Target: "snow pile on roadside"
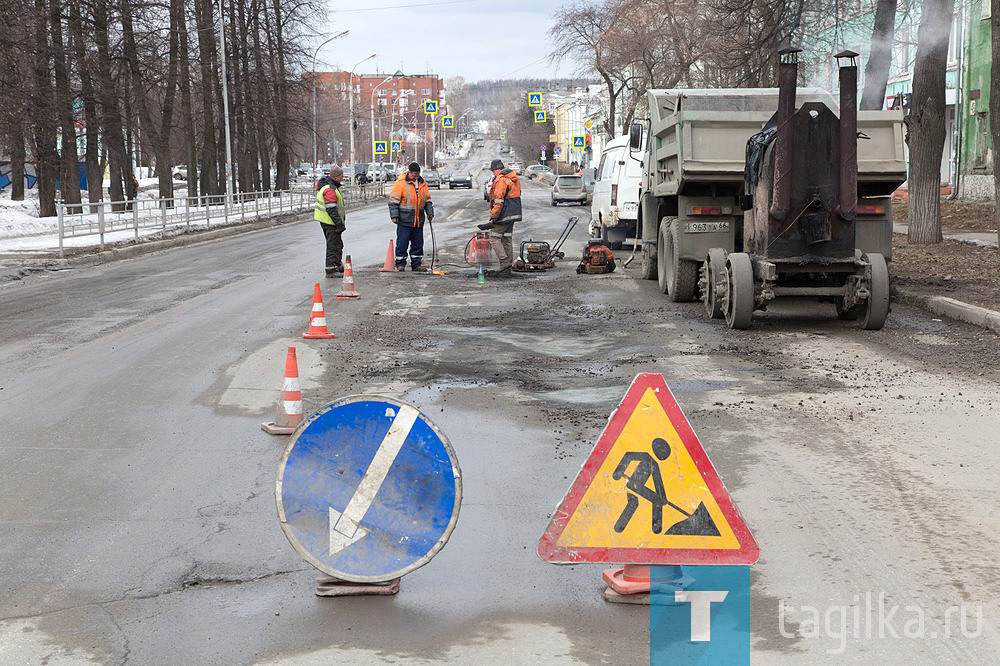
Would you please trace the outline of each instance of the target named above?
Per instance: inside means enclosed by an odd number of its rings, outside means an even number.
[[[57,217],[43,218],[38,217],[39,208],[37,190],[27,190],[23,201],[11,201],[9,187],[0,192],[0,238],[8,238],[53,232],[57,231]]]

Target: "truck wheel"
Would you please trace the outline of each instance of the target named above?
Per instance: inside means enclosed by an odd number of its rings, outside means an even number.
[[[726,262],[726,294],[724,308],[725,319],[729,329],[747,329],[752,322],[754,306],[754,289],[753,266],[749,255],[745,253],[730,253]]]
[[[679,244],[679,233],[676,217],[666,217],[660,224],[660,242],[658,242],[658,249],[662,247],[662,253],[658,258],[658,264],[662,291],[669,294],[671,300],[675,302],[689,302],[695,299],[698,275],[698,262],[680,259],[677,249]]]
[[[844,299],[841,295],[834,298],[834,301],[838,318],[842,320],[853,321],[857,320],[859,316],[859,310],[857,306],[849,309],[844,307]]]
[[[875,253],[863,255],[862,259],[870,264],[869,296],[865,304],[861,324],[862,328],[866,330],[879,330],[883,327],[889,311],[890,301],[890,279],[887,264],[882,254]]]
[[[666,294],[668,293],[669,278],[667,266],[670,259],[667,246],[669,242],[669,222],[672,218],[665,217],[661,221],[658,227],[658,235],[656,249],[656,262],[658,287],[661,293]]]
[[[648,244],[643,243],[640,253],[640,278],[646,280],[653,280],[657,279],[657,263],[656,258],[651,251]]]
[[[723,304],[724,296],[718,292],[725,288],[726,283],[725,272],[726,253],[722,248],[711,248],[708,253],[707,258],[701,269],[703,277],[703,284],[700,280],[701,295],[708,317],[715,319],[723,318]]]

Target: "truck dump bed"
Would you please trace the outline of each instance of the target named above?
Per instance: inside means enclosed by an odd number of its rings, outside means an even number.
[[[669,196],[683,193],[685,185],[743,181],[747,140],[762,128],[777,110],[778,92],[776,88],[759,89],[677,89],[648,91],[651,120],[646,169],[646,189],[656,196]],[[882,196],[890,194],[906,179],[902,111],[860,111],[858,117],[859,133],[871,138],[858,140],[858,186],[860,196]],[[798,89],[796,96],[797,104],[813,101],[822,102],[839,116],[838,105],[833,96],[820,88]]]

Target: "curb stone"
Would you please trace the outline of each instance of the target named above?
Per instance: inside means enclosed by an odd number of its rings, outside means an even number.
[[[932,313],[944,316],[987,329],[1000,335],[1000,312],[969,304],[949,297],[931,296],[907,289],[897,287],[894,291],[894,300],[919,307]]]
[[[65,257],[0,258],[0,263],[7,261],[17,266],[0,267],[0,284],[21,279],[33,272],[62,268],[94,266],[119,260],[138,257],[156,252],[268,229],[286,225],[304,223],[313,221],[302,217],[311,214],[310,209],[221,227],[197,228],[166,238],[146,240],[104,250]],[[379,200],[365,204],[352,206],[348,204],[347,210],[352,211],[383,203]]]

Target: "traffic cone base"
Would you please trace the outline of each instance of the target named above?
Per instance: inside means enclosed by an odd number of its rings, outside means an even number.
[[[387,253],[384,265],[380,270],[380,272],[398,272],[395,267],[394,246],[394,242],[390,238]]]
[[[281,401],[279,400],[274,421],[262,423],[260,428],[271,435],[288,435],[293,433],[295,429],[303,420],[302,398],[299,383],[296,353],[295,347],[288,347],[286,359]]]
[[[329,339],[336,336],[327,330],[326,321],[322,297],[319,283],[315,283],[314,288],[314,294],[309,328],[308,331],[303,333],[303,338],[310,339]]]
[[[353,277],[353,271],[351,257],[347,254],[345,264],[345,272],[343,278],[343,285],[341,291],[334,296],[335,300],[360,300],[360,295],[356,290]]]

